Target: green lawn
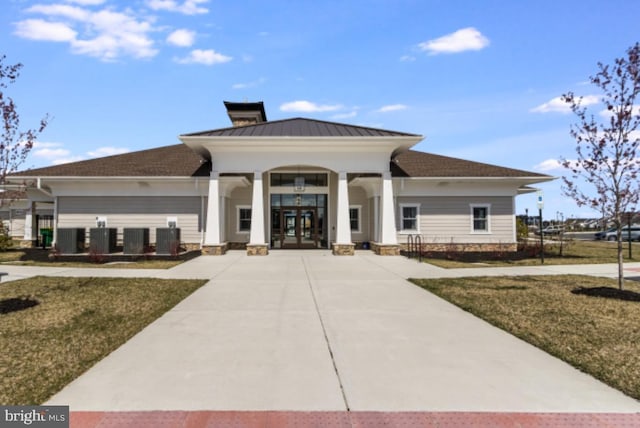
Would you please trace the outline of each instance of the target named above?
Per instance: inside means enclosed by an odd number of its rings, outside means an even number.
[[[0,292],[0,404],[7,405],[41,404],[52,395],[117,348],[142,329],[204,284],[203,280],[180,280],[104,278],[70,278],[37,277],[2,284]]]
[[[616,280],[572,275],[559,276],[482,277],[451,279],[411,279],[414,283],[455,304],[465,310],[561,359],[636,399],[640,399],[640,284],[628,280],[625,292],[618,292]]]
[[[547,243],[545,247],[545,256],[544,265],[588,264],[617,263],[617,243],[604,241],[576,241],[564,242],[561,255],[559,242]],[[507,253],[498,255],[490,254],[467,257],[462,253],[443,253],[422,259],[426,262],[444,268],[459,268],[485,266],[497,267],[502,266],[529,266],[542,264],[539,256],[521,255]],[[632,246],[632,258],[628,258],[628,243],[623,244],[624,249],[623,254],[625,262],[640,262],[640,243],[634,242]]]

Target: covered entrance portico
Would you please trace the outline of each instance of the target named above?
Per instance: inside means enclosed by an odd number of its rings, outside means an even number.
[[[258,123],[179,136],[184,143],[211,163],[211,173],[208,188],[207,209],[203,240],[203,251],[210,254],[223,254],[228,245],[227,237],[233,232],[244,233],[248,255],[266,255],[270,249],[307,248],[331,248],[336,255],[353,255],[355,244],[351,233],[358,233],[378,248],[382,247],[398,250],[392,180],[390,170],[390,160],[395,154],[408,149],[421,140],[421,136],[297,118],[279,121],[267,122],[263,112],[258,111]],[[361,188],[357,207],[350,196],[349,177],[368,176],[366,195]],[[246,190],[232,194],[228,192],[230,182],[238,183]],[[235,212],[237,206],[237,225],[230,224],[229,219]],[[241,103],[244,112],[249,107]]]

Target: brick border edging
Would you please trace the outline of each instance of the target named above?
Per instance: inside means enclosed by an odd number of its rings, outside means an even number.
[[[505,412],[418,412],[334,411],[148,411],[112,412],[72,411],[70,417],[70,427],[90,428],[104,426],[153,426],[158,427],[169,426],[173,427],[230,426],[264,426],[293,427],[318,426],[329,427],[368,427],[375,426],[394,427],[417,426],[453,426],[506,427],[570,426],[583,427],[640,426],[640,413],[545,413]]]

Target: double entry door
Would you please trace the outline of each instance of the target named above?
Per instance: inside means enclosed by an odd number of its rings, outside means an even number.
[[[318,248],[320,238],[319,234],[318,207],[286,207],[273,208],[273,217],[272,238],[276,248]]]

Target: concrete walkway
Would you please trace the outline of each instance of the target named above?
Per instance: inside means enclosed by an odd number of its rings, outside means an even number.
[[[200,257],[167,271],[93,270],[68,269],[49,273],[59,275],[114,275],[192,278],[204,277],[212,280],[54,396],[48,403],[70,405],[72,411],[211,410],[375,411],[578,412],[640,412],[640,403],[580,372],[565,363],[488,324],[404,280],[408,277],[561,273],[571,270],[567,267],[466,269],[446,270],[398,257],[379,257],[363,251],[352,257],[335,257],[324,251],[274,251],[267,257],[249,257],[238,251],[219,257]],[[615,275],[615,265],[592,267],[579,266],[579,273]],[[12,276],[28,274],[6,266]]]

